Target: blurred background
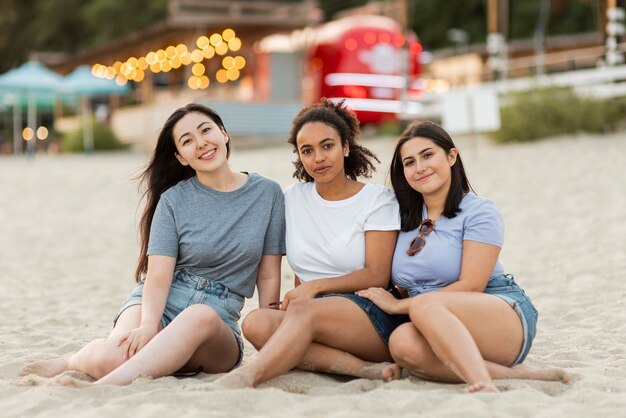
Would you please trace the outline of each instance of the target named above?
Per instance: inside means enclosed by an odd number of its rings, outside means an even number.
[[[0,154],[34,155],[38,152],[83,152],[128,147],[150,149],[164,120],[175,108],[192,101],[209,105],[221,114],[231,134],[242,139],[239,144],[263,144],[286,139],[291,120],[302,106],[326,97],[345,100],[357,114],[366,134],[396,135],[409,120],[428,119],[440,122],[454,135],[486,133],[496,142],[525,141],[580,131],[607,132],[625,127],[624,10],[620,0],[466,0],[458,3],[433,0],[274,0],[252,1],[230,0],[0,0]]]

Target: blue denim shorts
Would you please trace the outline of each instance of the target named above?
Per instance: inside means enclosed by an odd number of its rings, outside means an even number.
[[[194,304],[204,304],[210,306],[230,328],[235,336],[239,347],[239,358],[236,367],[240,365],[243,355],[243,341],[238,323],[244,303],[244,297],[231,292],[222,284],[209,279],[190,274],[184,270],[177,270],[174,275],[161,321],[163,329],[179,314],[186,308]],[[142,299],[143,283],[140,283],[122,305],[115,318],[114,324],[123,311],[132,306],[141,305]]]
[[[513,276],[509,274],[506,274],[490,279],[483,293],[490,294],[500,298],[507,302],[517,313],[522,323],[524,336],[522,347],[518,356],[511,366],[520,364],[524,361],[530,350],[536,333],[536,326],[538,317],[538,313],[531,301],[524,291],[514,280]]]
[[[369,299],[353,294],[347,293],[345,294],[321,294],[316,297],[318,298],[329,297],[343,297],[352,301],[364,311],[368,316],[376,331],[384,342],[384,343],[388,345],[391,333],[400,325],[410,321],[409,315],[392,315],[383,311]],[[400,299],[400,295],[395,288],[389,290],[398,299]]]

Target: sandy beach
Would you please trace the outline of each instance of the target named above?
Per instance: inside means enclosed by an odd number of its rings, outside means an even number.
[[[252,390],[216,390],[211,383],[216,377],[204,374],[191,378],[138,379],[128,387],[66,388],[39,376],[17,377],[24,364],[76,352],[84,343],[107,334],[120,304],[134,286],[133,275],[138,248],[136,225],[139,218],[137,184],[133,179],[149,157],[141,152],[108,153],[92,155],[38,155],[33,160],[0,155],[0,295],[2,318],[0,325],[0,417],[61,417],[148,417],[174,414],[178,417],[294,417],[515,416],[549,417],[560,416],[626,416],[626,156],[626,132],[600,136],[579,136],[556,138],[532,144],[496,146],[482,139],[459,138],[457,142],[476,193],[494,200],[503,212],[506,226],[505,244],[501,257],[504,266],[526,290],[539,310],[538,334],[525,364],[536,367],[556,366],[564,368],[576,377],[572,385],[550,382],[504,380],[495,382],[503,394],[462,394],[463,385],[439,384],[412,378],[389,383],[294,371]],[[292,149],[286,144],[262,148],[235,148],[230,161],[237,169],[259,173],[277,180],[283,188],[292,183]],[[393,138],[365,139],[364,143],[379,155],[382,162],[373,182],[384,182],[394,143]],[[282,294],[292,287],[292,273],[283,262]],[[256,298],[247,301],[243,315],[258,306]],[[244,361],[254,355],[255,349],[247,342]]]

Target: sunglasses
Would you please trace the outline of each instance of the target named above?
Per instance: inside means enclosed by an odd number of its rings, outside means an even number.
[[[272,302],[268,304],[268,308],[270,309],[279,310],[281,309],[282,301],[278,301],[276,302]]]
[[[413,256],[422,250],[426,243],[424,237],[433,231],[435,227],[434,221],[430,219],[424,219],[419,225],[417,229],[419,234],[410,242],[406,252],[409,256]]]

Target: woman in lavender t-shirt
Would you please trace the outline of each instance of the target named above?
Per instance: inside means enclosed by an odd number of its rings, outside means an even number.
[[[400,367],[425,379],[448,382],[468,382],[467,391],[498,391],[491,379],[519,378],[569,381],[569,376],[562,370],[539,371],[521,365],[529,351],[536,331],[537,312],[531,301],[498,261],[504,230],[501,214],[493,202],[477,196],[472,192],[459,154],[447,132],[432,122],[415,122],[407,128],[398,141],[390,168],[391,181],[400,207],[402,227],[395,250],[392,268],[392,280],[396,286],[407,291],[409,298],[397,299],[383,288],[371,288],[356,293],[370,299],[388,314],[409,314],[410,321],[396,328],[389,340],[390,351],[396,363],[382,374],[389,380],[400,377]]]

